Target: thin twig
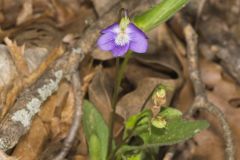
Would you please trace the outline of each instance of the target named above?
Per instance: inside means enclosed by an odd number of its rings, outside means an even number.
[[[83,99],[81,87],[81,83],[79,75],[76,71],[72,76],[72,82],[75,98],[75,112],[73,120],[73,122],[70,129],[68,134],[64,142],[64,144],[61,151],[54,159],[55,160],[63,160],[66,156],[71,148],[74,140],[78,132],[78,130],[80,126],[82,111],[82,99]]]
[[[0,149],[5,151],[12,148],[17,144],[20,137],[24,135],[29,129],[33,118],[40,110],[41,105],[57,90],[61,80],[66,77],[67,78],[73,74],[76,70],[80,62],[83,58],[83,54],[80,49],[72,49],[71,51],[65,52],[63,56],[55,62],[51,69],[47,70],[32,86],[24,90],[18,98],[16,102],[5,116],[0,123]]]
[[[226,154],[226,159],[229,160],[234,160],[235,151],[233,143],[231,131],[229,125],[223,112],[217,107],[214,104],[210,103],[206,95],[205,88],[204,90],[204,85],[201,79],[198,63],[199,62],[197,48],[198,41],[196,32],[190,24],[185,24],[184,27],[184,32],[187,44],[187,51],[189,67],[190,77],[191,81],[192,81],[195,93],[196,96],[193,104],[190,109],[190,114],[192,115],[196,110],[203,109],[214,115],[219,121],[221,125],[223,132],[223,137],[225,142],[226,148],[225,150]]]

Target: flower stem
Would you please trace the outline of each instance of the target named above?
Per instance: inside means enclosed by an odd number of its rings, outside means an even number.
[[[113,135],[114,121],[114,117],[116,110],[116,106],[118,99],[119,92],[120,90],[120,86],[126,69],[127,65],[128,62],[132,54],[132,52],[130,51],[128,51],[124,59],[123,63],[122,63],[119,68],[119,58],[116,59],[117,76],[115,82],[114,90],[111,104],[112,106],[112,111],[110,117],[110,125],[109,132],[108,149],[108,155],[110,155],[112,150],[112,143]]]

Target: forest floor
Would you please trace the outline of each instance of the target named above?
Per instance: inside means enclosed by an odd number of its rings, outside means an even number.
[[[122,7],[128,8],[131,17],[154,5],[159,0],[128,0],[124,1],[102,0],[22,0],[16,1],[0,0],[0,138],[5,137],[7,142],[0,141],[0,145],[4,143],[3,150],[8,150],[8,156],[4,152],[0,152],[0,159],[7,160],[15,159],[22,160],[50,160],[60,154],[67,154],[68,159],[83,160],[88,158],[88,151],[86,139],[83,133],[82,125],[74,120],[76,104],[81,104],[83,97],[90,100],[97,108],[108,125],[111,111],[111,96],[114,84],[115,72],[115,60],[110,53],[104,52],[97,48],[96,41],[101,30],[117,20],[117,10]],[[167,99],[167,104],[181,110],[189,118],[188,114],[194,103],[197,111],[191,118],[208,120],[211,126],[188,141],[169,147],[162,147],[159,152],[159,159],[188,160],[222,160],[234,154],[236,159],[240,159],[240,52],[240,0],[235,0],[191,0],[189,4],[168,21],[146,34],[149,39],[149,48],[146,54],[134,54],[128,65],[122,85],[120,97],[117,103],[117,114],[115,120],[114,137],[118,138],[122,133],[124,119],[139,112],[143,103],[157,84],[163,84],[170,87]],[[24,125],[20,126],[12,121],[10,116],[18,111],[23,111],[25,107],[29,107],[32,103],[38,103],[39,107],[31,110],[28,115],[24,115]],[[63,143],[67,136],[73,145],[68,153],[63,153]],[[74,140],[69,137],[69,131],[74,132],[72,128],[77,125],[81,125]],[[39,98],[43,101],[33,101],[41,89],[45,93]],[[196,76],[200,72],[200,77]]]

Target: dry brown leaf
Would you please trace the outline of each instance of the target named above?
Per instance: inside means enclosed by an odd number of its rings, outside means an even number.
[[[54,8],[55,8],[56,12],[56,15],[59,27],[60,26],[64,26],[70,23],[76,15],[76,10],[75,10],[78,5],[79,7],[79,5],[75,0],[75,5],[68,5],[70,4],[74,2],[74,1],[66,3],[63,3],[63,1],[53,0],[51,0]]]
[[[194,100],[194,97],[192,83],[188,80],[186,80],[183,85],[181,89],[177,95],[175,97],[173,102],[173,106],[175,106],[184,113],[186,113],[189,109],[189,108],[192,104]]]
[[[6,46],[0,44],[0,85],[1,87],[5,87],[11,84],[11,83],[16,76],[17,74],[17,72],[13,62],[9,54],[9,52]]]
[[[97,12],[99,16],[101,16],[107,11],[115,4],[120,0],[90,0],[92,1]]]
[[[114,81],[105,73],[101,70],[99,70],[95,75],[92,81],[89,86],[88,90],[89,96],[90,101],[97,107],[98,111],[102,114],[104,119],[107,124],[109,124],[110,120],[110,114],[112,110],[111,104],[111,100],[112,96],[113,88]]]
[[[86,136],[84,135],[83,126],[81,126],[79,130],[78,138],[79,138],[80,143],[77,147],[77,153],[83,155],[88,155],[88,146]]]
[[[86,160],[90,159],[86,156],[78,155],[75,156],[71,159],[76,160]]]
[[[135,90],[127,94],[121,98],[117,105],[117,113],[123,117],[125,119],[132,115],[140,112],[142,106],[147,98],[151,93],[156,86],[160,84],[162,84],[171,88],[171,89],[172,90],[167,92],[168,96],[167,101],[167,105],[171,101],[174,91],[177,87],[177,85],[176,81],[168,79],[169,80],[153,77],[147,77],[140,80],[139,81]],[[150,101],[147,105],[147,109],[148,108],[150,107],[152,103]]]
[[[8,37],[4,38],[4,40],[7,45],[11,55],[13,61],[16,66],[17,70],[21,77],[22,76],[27,76],[29,75],[29,71],[26,61],[24,57],[24,53],[25,47],[24,45],[19,47],[16,42],[11,41]]]
[[[52,51],[40,65],[31,75],[24,79],[24,84],[25,82],[28,86],[35,82],[46,70],[56,59],[63,55],[64,51],[64,50],[61,45],[60,47],[54,48]],[[32,61],[35,62],[36,64],[36,61]]]
[[[39,47],[35,47],[31,46],[33,47],[26,48],[24,54],[24,56],[28,65],[29,70],[31,73],[37,69],[38,69],[39,66],[44,62],[46,62],[43,60],[48,60],[48,57],[47,56],[53,52],[57,52],[55,53],[58,54],[57,50],[61,50],[61,47],[57,47],[52,49],[53,50],[48,50],[47,48]]]
[[[5,18],[4,17],[3,13],[0,11],[0,24],[3,23],[3,22]],[[0,29],[0,30],[2,30]],[[0,32],[1,33],[1,31]]]
[[[96,71],[94,71],[90,73],[85,76],[84,75],[83,81],[82,90],[84,94],[86,93],[90,84],[96,73]]]
[[[72,122],[72,117],[74,112],[75,106],[74,96],[73,91],[69,83],[62,83],[56,95],[50,96],[51,102],[46,102],[46,105],[51,106],[55,106],[55,108],[53,109],[49,107],[49,108],[44,111],[41,111],[40,115],[44,121],[50,125],[48,125],[51,135],[49,138],[51,140],[44,150],[41,159],[45,160],[46,158],[50,160],[52,156],[53,157],[58,153],[57,151],[61,152],[60,151],[62,145],[62,141],[66,136],[68,132]]]
[[[14,151],[12,155],[16,157],[20,160],[34,160],[38,159],[39,155],[41,152],[45,143],[47,140],[49,136],[49,132],[46,128],[42,120],[37,117],[33,120],[31,130],[20,140]]]
[[[19,25],[29,20],[31,17],[33,13],[33,7],[32,0],[25,0],[23,3],[22,9],[18,15],[16,24]]]
[[[4,153],[1,149],[0,152],[0,159],[3,160],[19,160],[19,159],[12,156],[9,156],[5,154],[5,151]]]
[[[96,48],[91,54],[91,56],[95,59],[103,61],[106,60],[113,59],[114,58],[111,52],[106,51],[104,52],[98,48]]]
[[[12,88],[10,88],[6,94],[6,96],[4,100],[4,102],[5,102],[1,112],[0,117],[3,118],[3,117],[7,112],[11,106],[12,106],[15,101],[17,96],[18,96],[18,94],[23,88],[22,80],[18,78],[17,77],[13,83]]]
[[[48,144],[44,149],[43,153],[39,156],[38,160],[53,160],[57,154],[61,151],[62,145],[62,143],[58,141],[59,142],[48,143]]]
[[[51,139],[58,139],[63,137],[60,137],[61,133],[62,133],[61,130],[61,122],[59,117],[52,117],[51,120],[49,127],[51,131]]]
[[[62,107],[61,118],[60,116],[61,124],[61,133],[66,136],[68,132],[68,131],[70,128],[72,123],[73,117],[75,110],[75,99],[74,94],[72,89],[73,88],[69,89],[68,95],[66,101]]]
[[[158,38],[155,42],[149,42],[154,47],[150,47],[151,49],[148,54],[142,55],[135,54],[133,58],[129,62],[128,67],[126,73],[126,87],[123,83],[123,89],[122,93],[124,94],[119,101],[117,105],[117,114],[121,116],[122,118],[126,119],[130,116],[134,114],[139,113],[142,108],[142,106],[155,87],[160,84],[167,86],[169,89],[167,92],[168,96],[167,101],[167,106],[171,102],[174,92],[179,86],[182,80],[181,74],[182,74],[180,65],[177,59],[173,53],[175,52],[165,43],[163,43],[163,39]],[[153,104],[149,100],[145,108],[150,108]],[[158,31],[161,33],[162,32],[158,30],[153,31],[154,35],[159,35]]]
[[[49,100],[44,103],[44,106],[49,106],[49,107],[45,107],[45,109],[40,111],[38,115],[47,123],[51,123],[53,117],[55,117],[60,116],[61,110],[58,109],[61,107],[62,103],[64,103],[66,99],[66,97],[69,91],[70,87],[70,85],[68,83],[64,82],[63,81],[60,85],[58,90],[57,93],[50,97]],[[53,107],[50,107],[51,105]],[[55,129],[53,128],[52,128],[53,130]]]
[[[183,153],[177,156],[176,160],[190,159],[188,160],[224,160],[223,143],[222,139],[220,138],[214,133],[211,130],[207,129],[209,130],[205,130],[195,136],[194,137],[194,144],[196,145],[190,145],[192,146],[188,149],[185,149],[188,147],[185,147],[182,151]],[[185,153],[186,151],[186,155]]]

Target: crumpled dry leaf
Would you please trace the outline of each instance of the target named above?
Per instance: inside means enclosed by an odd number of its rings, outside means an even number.
[[[75,110],[75,99],[74,95],[75,96],[72,89],[73,88],[69,88],[69,90],[68,94],[66,98],[67,98],[62,108],[62,111],[60,116],[61,124],[61,132],[65,134],[65,136],[67,135],[68,131],[70,128],[72,123],[73,117]]]
[[[0,88],[6,86],[7,86],[12,82],[14,78],[17,74],[17,72],[13,62],[9,53],[8,48],[4,45],[0,44]]]
[[[194,94],[192,93],[194,93],[191,81],[190,80],[186,80],[182,86],[180,91],[179,92],[175,97],[173,102],[173,106],[178,106],[176,107],[184,113],[185,113],[190,109],[188,108],[192,105],[194,98]]]
[[[115,4],[120,0],[91,0],[99,16],[101,16],[107,11]]]
[[[47,140],[49,136],[49,132],[45,126],[43,121],[40,118],[36,117],[33,122],[32,125],[31,129],[19,142],[12,155],[13,155],[16,157],[20,160],[33,160],[38,159],[39,155],[41,152],[45,143]]]
[[[30,72],[32,72],[37,69],[37,68],[43,61],[47,56],[49,52],[48,51],[46,48],[36,47],[33,47],[25,49],[24,56],[25,58]]]
[[[73,19],[73,17],[74,19],[79,8],[79,4],[78,1],[74,0],[70,0],[70,3],[69,1],[67,2],[56,0],[51,0],[51,1],[56,12],[56,15],[59,27],[60,26],[64,26],[70,23]]]
[[[72,88],[71,87],[69,83],[63,82],[60,86],[60,87],[56,95],[51,96],[50,100],[46,102],[48,106],[52,106],[52,104],[55,108],[53,109],[49,107],[49,108],[40,112],[40,117],[45,117],[44,120],[45,124],[47,122],[50,133],[49,137],[50,141],[47,146],[43,149],[42,154],[40,159],[46,160],[47,159],[51,159],[57,155],[60,151],[63,144],[62,145],[63,140],[67,135],[70,127],[72,123],[73,115],[75,107],[75,100]],[[76,142],[77,144],[77,139]]]
[[[135,90],[134,91],[127,94],[121,98],[117,105],[117,113],[123,117],[125,119],[132,115],[140,112],[142,106],[147,98],[153,90],[157,85],[162,84],[167,86],[171,88],[172,91],[167,93],[168,94],[167,103],[168,105],[173,95],[175,88],[176,90],[177,84],[176,86],[176,81],[172,80],[168,80],[160,78],[154,77],[147,77],[140,80],[139,81]],[[152,106],[151,102],[148,102],[146,108],[148,108]]]
[[[23,3],[22,9],[19,14],[17,18],[17,20],[16,24],[19,25],[29,20],[31,17],[33,13],[33,7],[32,0],[25,0]]]
[[[27,76],[29,75],[29,71],[26,61],[24,57],[24,52],[25,48],[24,44],[23,46],[18,46],[16,42],[15,41],[11,41],[7,36],[6,38],[4,38],[5,43],[6,43],[8,48],[10,52],[9,52],[15,65],[16,65],[17,70],[20,76]]]
[[[3,151],[0,150],[0,159],[3,160],[18,160],[18,159],[12,156],[10,156],[6,155]]]
[[[95,75],[88,89],[89,94],[89,98],[93,104],[97,107],[98,111],[102,114],[104,119],[107,124],[109,124],[110,120],[110,114],[112,110],[111,104],[111,100],[113,91],[114,80],[109,77],[106,73],[101,70],[99,70]]]

